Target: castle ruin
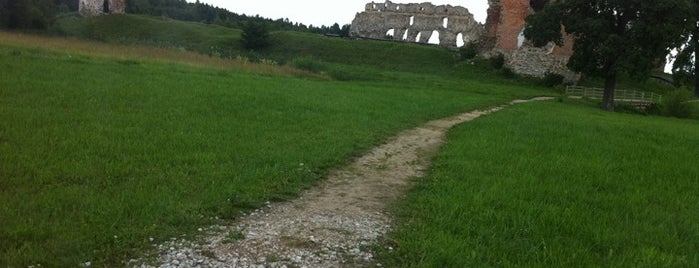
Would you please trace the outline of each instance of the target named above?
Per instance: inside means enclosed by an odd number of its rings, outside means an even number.
[[[350,34],[357,37],[376,39],[390,38],[397,41],[405,41],[421,43],[428,43],[429,39],[438,40],[439,45],[450,47],[457,47],[457,38],[461,44],[477,40],[481,33],[482,25],[475,21],[472,14],[465,8],[447,5],[435,6],[430,3],[412,4],[397,4],[387,1],[385,3],[377,4],[372,2],[367,4],[364,12],[357,14],[351,25]]]
[[[109,14],[116,14],[125,13],[126,7],[126,0],[79,0],[79,13],[84,16],[97,16]]]
[[[566,65],[572,53],[573,39],[566,35],[564,46],[560,47],[550,43],[542,47],[538,47],[524,37],[525,18],[544,7],[549,0],[489,0],[488,16],[485,25],[476,22],[471,14],[466,8],[447,5],[436,6],[429,3],[413,4],[397,4],[387,1],[382,4],[368,3],[364,12],[357,14],[352,24],[350,34],[355,37],[377,39],[390,39],[398,41],[425,43],[435,34],[439,35],[439,45],[454,48],[459,44],[478,42],[486,57],[502,53],[506,59],[506,66],[518,74],[536,77],[543,77],[549,73],[561,74],[568,83],[579,80],[579,75],[569,70]]]

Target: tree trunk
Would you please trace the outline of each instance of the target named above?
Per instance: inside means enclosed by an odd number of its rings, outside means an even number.
[[[609,74],[605,79],[605,86],[604,90],[602,106],[601,108],[604,110],[612,112],[614,111],[614,95],[616,83],[616,74]]]
[[[694,71],[695,87],[695,97],[699,98],[699,22],[697,22],[692,38],[694,42],[694,55],[695,53],[694,61],[695,67]]]

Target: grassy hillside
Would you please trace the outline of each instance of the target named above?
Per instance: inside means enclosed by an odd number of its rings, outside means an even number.
[[[699,167],[694,163],[699,157],[699,121],[613,114],[563,103],[537,103],[518,106],[458,127],[449,135],[449,140],[427,178],[421,179],[399,208],[399,228],[390,238],[393,251],[384,250],[382,257],[386,267],[693,267],[699,263],[699,182]]]
[[[546,94],[541,90],[472,81],[465,83],[457,77],[392,72],[394,77],[403,77],[412,83],[378,80],[346,82],[326,81],[285,67],[237,63],[223,64],[217,59],[201,58],[176,50],[102,44],[61,38],[45,38],[3,33],[0,37],[0,165],[0,266],[42,265],[68,267],[87,261],[99,266],[113,266],[140,254],[153,244],[181,234],[191,234],[220,218],[236,217],[238,211],[258,206],[267,200],[279,200],[293,196],[319,179],[327,169],[346,161],[401,129],[411,127],[430,119],[504,102],[512,98]],[[184,64],[175,63],[182,54]]]
[[[238,40],[242,31],[215,25],[178,21],[170,19],[124,14],[86,18],[76,15],[66,15],[58,19],[50,31],[56,34],[83,38],[113,43],[149,45],[163,47],[181,48],[206,54],[210,54],[217,51],[237,51],[241,49]]]
[[[271,47],[258,51],[246,51],[240,45],[240,30],[205,24],[175,21],[168,19],[126,14],[116,15],[87,18],[69,15],[59,18],[52,32],[62,35],[121,44],[142,44],[184,49],[218,57],[229,58],[243,57],[256,61],[263,59],[271,60],[283,65],[288,64],[299,58],[308,58],[326,65],[331,71],[347,73],[349,77],[365,80],[414,79],[410,77],[395,77],[395,72],[401,72],[436,75],[440,77],[447,77],[511,84],[522,84],[522,82],[515,81],[497,76],[497,72],[484,67],[460,63],[456,52],[434,46],[378,41],[359,41],[298,32],[271,32]],[[530,81],[523,84],[530,85]]]

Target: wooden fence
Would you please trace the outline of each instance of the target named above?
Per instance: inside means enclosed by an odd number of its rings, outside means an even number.
[[[662,100],[662,95],[656,93],[650,92],[639,91],[631,90],[616,90],[614,96],[614,100],[620,102],[643,103],[660,103]],[[566,89],[566,95],[570,97],[586,98],[593,99],[603,99],[604,89],[600,88],[595,88],[575,86],[568,86]]]

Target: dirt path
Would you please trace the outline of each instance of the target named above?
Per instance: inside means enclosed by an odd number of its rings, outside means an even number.
[[[270,204],[243,217],[232,226],[215,227],[220,230],[208,237],[204,243],[197,244],[181,240],[174,240],[160,246],[161,254],[158,259],[159,267],[338,267],[381,266],[374,262],[369,246],[391,229],[391,215],[386,211],[387,205],[397,200],[408,188],[410,178],[421,177],[444,140],[447,130],[456,125],[502,109],[514,104],[532,101],[548,100],[552,98],[535,98],[531,100],[516,100],[507,105],[484,111],[476,111],[430,122],[415,129],[404,131],[349,165],[332,172],[320,185],[304,192],[300,198],[286,202]]]

